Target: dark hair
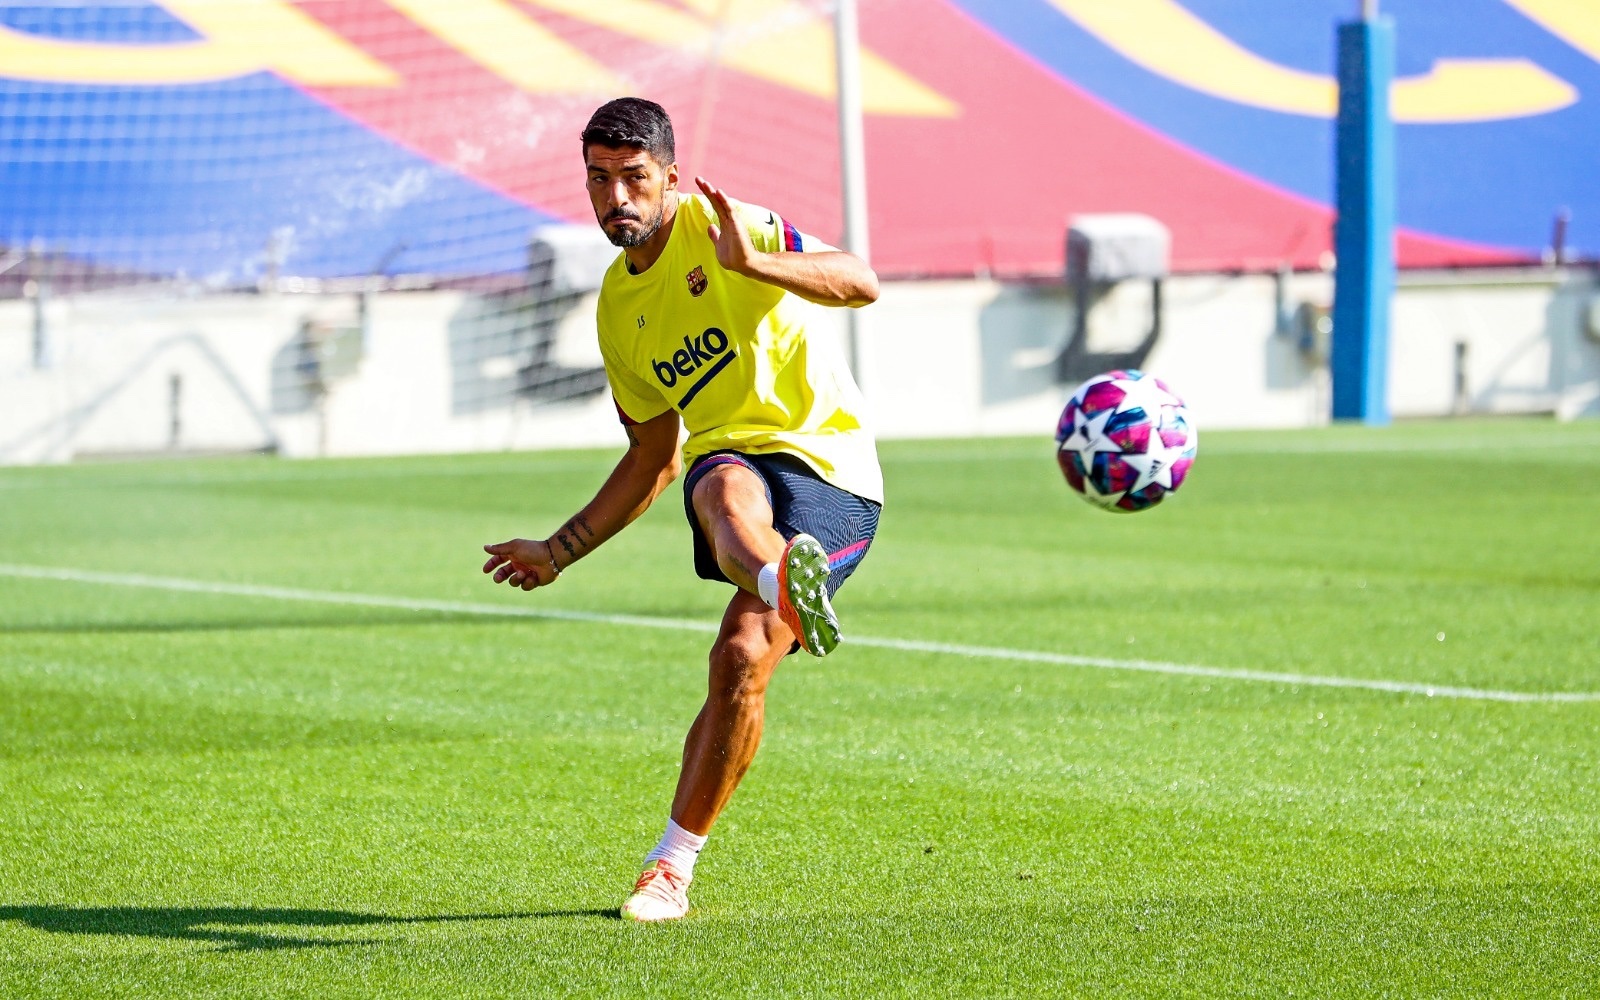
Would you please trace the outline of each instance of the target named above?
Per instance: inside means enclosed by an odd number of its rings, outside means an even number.
[[[672,124],[664,108],[658,104],[641,98],[625,97],[610,101],[595,111],[581,135],[585,153],[591,144],[613,147],[634,147],[646,151],[664,167],[675,162],[675,140]]]

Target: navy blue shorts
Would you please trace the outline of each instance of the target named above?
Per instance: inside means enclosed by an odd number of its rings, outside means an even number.
[[[787,454],[754,455],[721,450],[702,457],[694,463],[684,481],[683,491],[686,515],[691,525],[696,573],[702,579],[727,582],[702,531],[691,500],[695,486],[703,475],[722,464],[739,464],[760,476],[774,513],[773,527],[787,540],[802,532],[815,537],[830,555],[829,596],[834,595],[866,555],[878,526],[882,506],[824,481],[806,462]]]

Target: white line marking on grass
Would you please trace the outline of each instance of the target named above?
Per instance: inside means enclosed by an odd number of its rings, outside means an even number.
[[[0,564],[0,576],[40,579],[279,600],[485,616],[525,617],[715,633],[717,624],[689,620],[540,608],[531,608],[343,592],[195,580],[137,574],[109,573],[71,569]]]
[[[850,644],[915,652],[924,652],[976,658],[984,658],[1254,682],[1372,690],[1391,693],[1417,694],[1434,697],[1509,702],[1600,702],[1600,692],[1517,692],[1398,681],[1222,668],[1159,661],[1114,659],[1035,651],[895,639],[850,637]]]
[[[714,634],[716,623],[672,618],[524,607],[293,588],[48,567],[0,564],[0,576],[327,604],[471,615],[561,620]],[[1157,661],[1117,659],[1005,648],[886,638],[850,636],[851,645],[965,658],[1025,662],[1260,683],[1355,689],[1433,697],[1515,703],[1600,702],[1600,692],[1519,692],[1399,681],[1222,668]]]

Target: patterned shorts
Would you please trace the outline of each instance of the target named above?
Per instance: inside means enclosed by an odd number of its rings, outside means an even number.
[[[773,526],[786,540],[801,532],[814,536],[830,555],[829,596],[834,595],[866,555],[879,524],[881,505],[829,484],[801,459],[786,454],[752,455],[731,451],[718,451],[699,458],[690,469],[683,486],[686,515],[692,530],[696,574],[702,579],[727,582],[702,531],[693,506],[693,490],[704,474],[721,465],[738,463],[760,476],[774,513]]]

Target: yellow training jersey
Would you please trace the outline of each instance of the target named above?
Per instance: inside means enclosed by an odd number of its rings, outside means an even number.
[[[778,288],[722,269],[707,230],[717,219],[715,210],[702,195],[680,195],[675,220],[662,256],[644,273],[632,274],[620,254],[603,279],[597,314],[599,344],[613,393],[622,419],[642,423],[675,407],[690,435],[683,449],[687,465],[709,452],[728,449],[750,454],[788,453],[808,463],[823,479],[854,494],[882,503],[883,490],[874,439],[863,418],[864,404],[832,328],[807,329],[819,306]],[[825,249],[770,211],[735,202],[759,251],[770,252]]]

